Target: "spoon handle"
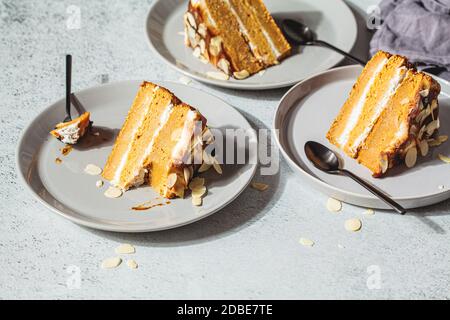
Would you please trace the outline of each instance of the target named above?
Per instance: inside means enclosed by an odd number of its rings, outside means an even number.
[[[364,61],[342,50],[334,46],[327,42],[320,40],[314,40],[314,44],[326,47],[335,51],[343,55],[353,61],[363,66],[365,66],[367,62]]]
[[[380,199],[391,207],[396,211],[402,215],[406,213],[406,210],[400,205],[383,192],[362,179],[355,175],[349,171],[343,169],[339,172],[349,177],[358,183],[369,191]]]
[[[66,55],[66,115],[69,120],[71,120],[71,98],[70,100],[71,94],[71,88],[72,68],[72,56],[70,55]]]

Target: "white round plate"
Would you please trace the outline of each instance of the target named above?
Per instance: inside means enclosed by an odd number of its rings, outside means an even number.
[[[136,211],[131,209],[148,201],[159,203],[164,201],[155,199],[160,196],[149,187],[145,186],[125,192],[122,197],[114,199],[107,198],[103,195],[109,184],[106,181],[102,188],[96,188],[96,182],[101,176],[91,176],[84,173],[84,169],[87,164],[95,164],[100,167],[104,166],[113,144],[142,81],[125,81],[87,89],[76,93],[80,102],[91,114],[91,118],[94,122],[93,132],[101,132],[100,136],[89,135],[83,138],[66,157],[62,155],[60,150],[64,145],[49,134],[50,130],[65,117],[65,100],[61,99],[41,112],[24,131],[18,145],[16,156],[18,173],[28,189],[49,209],[79,224],[98,229],[121,232],[144,232],[161,230],[178,227],[201,219],[221,209],[234,200],[247,186],[255,173],[257,164],[257,155],[253,152],[248,152],[248,163],[241,165],[223,165],[223,175],[219,175],[212,169],[202,175],[206,180],[208,191],[200,207],[193,207],[190,195],[183,199],[170,200],[170,204],[144,211]],[[169,89],[182,100],[198,109],[208,120],[209,127],[218,129],[225,134],[226,128],[235,128],[250,129],[251,135],[247,147],[251,150],[257,142],[256,134],[243,116],[231,106],[219,99],[195,88],[179,84],[157,81],[157,83]],[[55,164],[55,158],[60,158],[63,163]]]
[[[156,54],[171,66],[188,76],[203,82],[223,87],[248,90],[257,90],[277,88],[291,86],[311,75],[328,69],[339,63],[344,58],[330,49],[318,47],[305,47],[300,50],[294,49],[293,55],[285,60],[279,65],[269,68],[261,75],[257,74],[244,80],[231,79],[227,81],[216,80],[206,77],[207,71],[218,71],[210,64],[205,65],[192,55],[192,49],[185,46],[183,35],[183,15],[186,11],[188,6],[188,0],[155,0],[148,14],[145,27],[150,46]],[[327,41],[343,50],[348,52],[352,49],[357,37],[357,25],[354,15],[343,0],[264,0],[264,2],[277,21],[287,18],[299,19],[308,25],[317,35],[318,39]]]
[[[362,70],[361,66],[349,66],[334,69],[315,75],[303,81],[291,89],[282,99],[276,111],[274,122],[274,128],[280,131],[277,142],[284,156],[292,168],[315,187],[331,197],[353,204],[372,208],[387,209],[384,203],[373,196],[360,186],[348,178],[341,176],[328,175],[316,169],[307,159],[304,150],[304,143],[310,140],[319,142],[336,151],[344,161],[344,166],[348,169],[386,192],[406,208],[411,208],[427,206],[450,198],[450,165],[436,158],[438,154],[450,155],[450,142],[445,143],[438,147],[432,148],[426,157],[419,157],[418,162],[414,168],[408,169],[403,165],[392,169],[390,174],[383,178],[373,178],[369,170],[349,157],[328,142],[325,136],[332,122],[347,98],[352,87]],[[440,135],[450,135],[450,84],[442,79],[435,77],[442,87],[440,98]],[[438,187],[445,186],[444,190]]]

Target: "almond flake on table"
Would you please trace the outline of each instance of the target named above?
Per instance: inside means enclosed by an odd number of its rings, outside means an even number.
[[[329,198],[327,201],[327,209],[331,212],[337,212],[341,211],[342,207],[342,202],[338,200],[333,198]]]
[[[104,259],[101,265],[102,268],[105,269],[112,269],[117,267],[121,264],[122,260],[120,257],[115,257],[111,258]]]
[[[345,225],[344,225],[346,230],[348,231],[355,232],[360,230],[362,226],[361,220],[355,218],[353,219],[349,219],[345,221]]]
[[[300,238],[299,243],[304,246],[308,246],[310,247],[314,246],[315,242],[311,240],[306,238]]]
[[[116,254],[134,254],[136,252],[135,247],[129,244],[122,244],[115,249]]]
[[[127,266],[131,269],[137,269],[138,267],[138,265],[136,261],[132,259],[127,261]]]

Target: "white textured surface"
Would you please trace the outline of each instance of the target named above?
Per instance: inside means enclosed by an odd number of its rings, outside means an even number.
[[[78,1],[81,11],[81,30],[66,30],[66,8],[74,2],[3,0],[0,4],[0,59],[1,63],[0,116],[0,178],[0,298],[322,298],[450,298],[450,244],[449,202],[414,211],[403,217],[389,212],[377,212],[372,216],[363,215],[364,209],[345,205],[339,214],[330,214],[326,208],[327,198],[308,187],[282,161],[279,175],[268,177],[257,176],[256,180],[269,184],[270,188],[264,192],[250,188],[226,209],[196,224],[170,231],[150,234],[128,235],[99,232],[79,227],[51,213],[33,199],[18,182],[14,168],[14,148],[21,130],[40,110],[64,95],[64,54],[72,52],[74,59],[74,90],[86,88],[100,83],[108,75],[110,81],[145,78],[176,81],[181,76],[153,57],[147,46],[142,26],[151,1]],[[234,105],[258,128],[270,127],[275,106],[285,90],[261,92],[240,92],[205,86],[193,81],[195,86],[213,93]],[[130,270],[124,264],[113,270],[104,270],[99,267],[103,260],[114,255],[114,250],[120,243],[130,243],[136,247],[136,254],[131,256],[139,265],[138,270]],[[69,266],[77,266],[81,273],[80,289],[66,285],[71,276],[67,271]],[[344,222],[351,218],[360,218],[364,224],[362,230],[356,233],[346,232]],[[367,36],[362,29],[357,49],[367,49]],[[314,239],[315,245],[311,248],[298,244],[301,237]],[[364,5],[373,1],[356,1],[356,13],[365,11]],[[378,270],[380,274],[380,289],[368,289],[376,286]]]

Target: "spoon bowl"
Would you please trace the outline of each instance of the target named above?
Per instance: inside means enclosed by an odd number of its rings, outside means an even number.
[[[388,195],[370,183],[348,171],[340,167],[339,157],[331,150],[325,146],[317,142],[311,141],[307,141],[304,147],[305,153],[308,159],[317,169],[330,174],[339,174],[344,175],[352,179],[358,183],[387,204],[396,211],[401,214],[405,214],[406,210]]]
[[[323,171],[330,173],[338,173],[340,168],[340,164],[339,159],[335,153],[323,145],[319,143],[312,141],[308,141],[305,145],[304,149],[307,157],[315,167]]]

